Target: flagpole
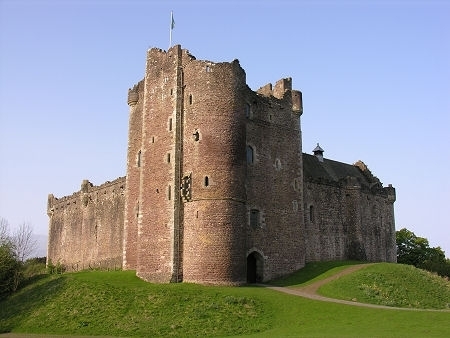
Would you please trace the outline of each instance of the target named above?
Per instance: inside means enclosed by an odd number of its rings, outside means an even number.
[[[170,28],[170,33],[169,48],[170,49],[172,45],[172,32],[174,24],[173,15],[173,11],[171,11],[171,15]]]

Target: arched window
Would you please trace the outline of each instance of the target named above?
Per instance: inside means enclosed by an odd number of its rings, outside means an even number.
[[[248,164],[253,164],[254,162],[254,151],[252,147],[251,146],[247,146],[246,151],[246,159]]]

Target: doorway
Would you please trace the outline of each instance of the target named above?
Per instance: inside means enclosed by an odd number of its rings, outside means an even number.
[[[263,265],[264,261],[262,256],[259,252],[255,251],[252,251],[247,257],[247,283],[261,283],[263,280]]]

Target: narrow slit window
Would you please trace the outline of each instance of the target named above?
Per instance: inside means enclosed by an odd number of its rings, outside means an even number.
[[[141,166],[141,150],[139,150],[137,156],[136,164],[138,168],[139,167]]]
[[[170,118],[169,121],[169,131],[172,131],[172,118]]]
[[[206,176],[205,175],[204,182],[205,187],[208,187],[209,185],[209,178],[210,177]]]
[[[309,214],[310,222],[313,223],[314,221],[314,207],[311,205],[309,208]]]
[[[192,94],[190,94],[189,97],[189,104],[191,105],[193,102]]]
[[[254,162],[254,151],[252,147],[251,146],[247,146],[246,151],[246,159],[248,164],[253,164]]]
[[[171,157],[170,153],[167,153],[167,163],[170,163]]]
[[[245,112],[246,118],[250,118],[251,116],[251,108],[250,104],[246,103],[245,108]]]
[[[169,184],[168,189],[168,200],[171,200],[171,187]]]

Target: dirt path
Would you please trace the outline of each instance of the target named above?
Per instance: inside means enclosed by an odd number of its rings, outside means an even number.
[[[372,264],[359,264],[357,265],[353,265],[339,272],[334,275],[306,286],[294,288],[263,285],[264,287],[281,292],[306,298],[316,300],[356,306],[373,308],[395,310],[418,311],[446,312],[450,312],[449,310],[422,309],[393,307],[381,305],[362,303],[355,301],[350,301],[339,299],[330,298],[317,294],[317,291],[321,286],[348,274],[352,273]]]

